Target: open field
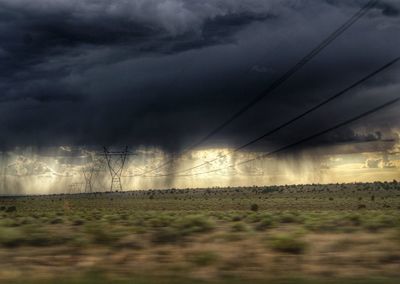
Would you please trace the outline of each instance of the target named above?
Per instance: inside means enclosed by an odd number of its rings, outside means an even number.
[[[310,283],[396,283],[400,276],[400,183],[309,185],[265,187],[138,191],[119,193],[14,197],[1,197],[0,202],[0,282],[8,283],[74,283],[249,283]]]

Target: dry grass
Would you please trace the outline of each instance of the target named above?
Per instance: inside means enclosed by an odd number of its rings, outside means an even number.
[[[387,282],[400,276],[400,238],[399,189],[397,183],[367,185],[363,184],[264,188],[218,189],[214,190],[151,192],[152,199],[148,198],[149,192],[64,196],[0,198],[0,267],[0,281],[7,283],[21,279],[38,280],[71,277],[85,283],[99,283],[105,279],[139,279],[144,283],[152,282],[146,278],[159,279],[181,279],[196,279],[200,281],[224,281],[228,278],[257,281],[267,280],[276,281],[283,278],[304,279],[321,279],[323,283],[330,279],[367,279],[384,278]],[[365,209],[358,210],[360,196],[365,204]],[[92,282],[94,275],[102,277]]]

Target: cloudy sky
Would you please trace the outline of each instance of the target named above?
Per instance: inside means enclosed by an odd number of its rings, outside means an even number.
[[[328,128],[397,97],[400,89],[400,64],[395,64],[323,108],[240,152],[226,156],[206,166],[186,173],[191,174],[226,167],[218,173],[186,177],[170,175],[166,177],[133,177],[177,157],[167,166],[151,174],[162,175],[177,172],[227,154],[232,149],[257,137],[345,88],[399,56],[400,36],[400,3],[396,0],[381,0],[363,17],[274,92],[197,148],[182,155],[183,150],[194,144],[259,94],[366,4],[366,0],[202,0],[0,0],[0,138],[2,189],[6,193],[62,191],[84,181],[80,171],[97,161],[96,154],[105,146],[115,149],[128,145],[136,155],[129,157],[124,175],[124,187],[129,189],[177,187],[389,180],[400,176],[400,126],[399,105],[394,105],[382,111],[276,156],[239,166],[228,167],[241,161],[276,149]],[[98,183],[105,187],[110,181],[105,169]]]

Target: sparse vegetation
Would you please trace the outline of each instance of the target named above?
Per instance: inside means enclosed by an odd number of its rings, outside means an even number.
[[[280,252],[296,254],[300,254],[304,252],[306,248],[306,244],[302,239],[301,241],[301,236],[297,234],[281,234],[273,236],[272,236],[270,242],[269,240],[269,244],[272,249]]]
[[[0,249],[3,256],[0,266],[5,271],[12,265],[15,269],[15,275],[33,272],[31,262],[54,278],[73,269],[77,273],[86,273],[99,268],[105,273],[116,271],[132,276],[139,272],[148,275],[181,276],[208,277],[217,283],[227,277],[268,277],[285,277],[291,274],[314,278],[325,277],[322,275],[352,276],[379,277],[384,274],[400,277],[400,273],[392,268],[400,258],[400,189],[396,183],[383,183],[361,184],[346,184],[255,187],[247,188],[179,189],[108,193],[96,193],[92,195],[71,195],[24,197],[4,197],[0,199]],[[12,283],[13,274],[0,274],[0,282]],[[340,269],[333,262],[343,264]],[[301,260],[302,270],[298,269]]]

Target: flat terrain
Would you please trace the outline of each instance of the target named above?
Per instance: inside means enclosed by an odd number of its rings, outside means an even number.
[[[0,197],[0,283],[120,283],[272,283],[399,283],[400,275],[400,183],[308,185],[240,188],[182,189],[46,196]]]

